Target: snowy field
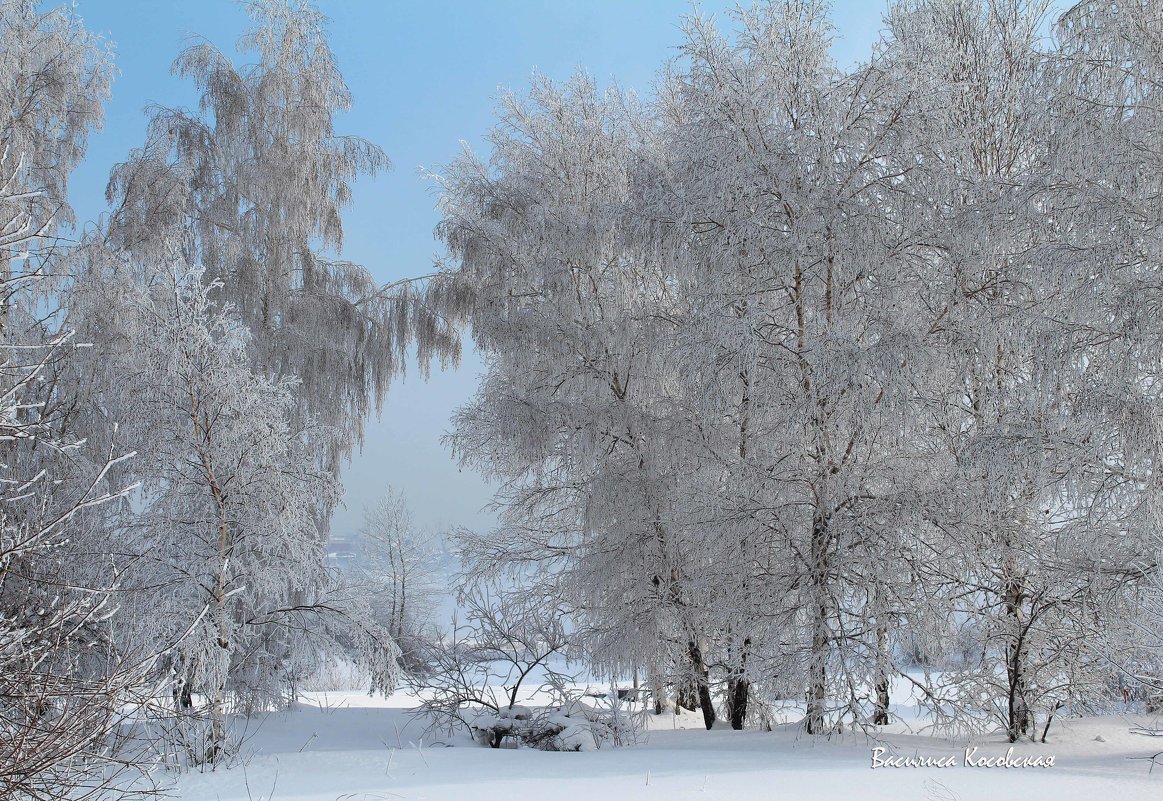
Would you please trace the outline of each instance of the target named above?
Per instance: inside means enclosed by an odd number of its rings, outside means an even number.
[[[978,747],[973,759],[1003,756],[1009,746],[1000,735],[975,739],[970,744],[905,733],[900,723],[876,742],[859,734],[825,740],[805,737],[794,723],[771,732],[703,728],[699,714],[651,716],[649,729],[638,746],[579,753],[481,747],[466,737],[424,739],[422,723],[407,714],[416,699],[399,693],[386,699],[355,693],[312,693],[293,711],[250,720],[239,765],[180,776],[174,795],[182,801],[342,801],[534,799],[576,801],[627,799],[814,799],[869,799],[938,801],[1012,799],[1069,801],[1163,799],[1163,766],[1149,774],[1149,762],[1135,759],[1163,750],[1163,739],[1129,733],[1132,728],[1159,722],[1136,715],[1056,722],[1046,744],[1017,743],[1012,756],[1054,755],[1053,768],[967,767],[964,763],[966,745]],[[955,758],[954,768],[871,768],[874,747],[886,748],[883,756]],[[912,710],[900,706],[895,711],[905,721]]]

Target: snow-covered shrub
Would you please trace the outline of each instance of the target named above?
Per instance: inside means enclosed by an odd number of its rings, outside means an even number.
[[[616,704],[603,706],[572,700],[558,705],[536,708],[518,705],[479,715],[470,723],[470,729],[478,743],[495,748],[500,747],[505,737],[512,737],[522,744],[547,751],[592,751],[607,746],[617,746],[629,744],[635,740],[638,729],[632,718]]]
[[[498,748],[507,736],[525,745],[546,750],[578,751],[631,744],[640,728],[615,697],[607,705],[586,703],[570,694],[574,677],[548,667],[548,660],[569,645],[564,626],[565,612],[554,602],[528,590],[505,589],[491,584],[471,583],[461,591],[460,600],[468,618],[429,647],[426,670],[411,677],[412,689],[424,699],[415,713],[430,720],[433,726],[450,732],[456,728],[467,729],[480,744]],[[538,707],[524,706],[519,701],[541,692],[549,694],[551,704]],[[530,693],[531,677],[538,684]]]
[[[531,675],[552,677],[556,674],[546,666],[547,660],[564,649],[568,642],[563,625],[564,613],[558,606],[533,594],[486,584],[470,583],[460,589],[459,601],[467,616],[462,624],[455,615],[451,630],[439,633],[426,649],[423,669],[410,674],[408,680],[413,691],[424,699],[416,711],[417,715],[429,719],[434,727],[447,731],[472,728],[474,711],[485,709],[495,713],[516,707]]]

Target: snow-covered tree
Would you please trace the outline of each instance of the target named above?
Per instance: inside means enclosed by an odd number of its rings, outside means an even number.
[[[133,510],[120,518],[120,548],[137,555],[133,575],[135,604],[118,629],[124,639],[171,644],[169,659],[178,711],[193,707],[195,692],[205,698],[211,724],[208,746],[194,757],[215,762],[225,742],[224,714],[230,709],[258,710],[292,701],[297,680],[313,671],[325,653],[339,651],[341,639],[354,645],[369,663],[375,687],[391,686],[396,654],[390,636],[370,620],[369,610],[340,594],[326,569],[321,529],[338,490],[333,476],[318,466],[312,447],[330,434],[320,427],[305,431],[295,410],[294,379],[270,380],[252,367],[248,331],[229,305],[214,300],[222,286],[206,282],[200,271],[160,273],[148,286],[111,270],[95,271],[73,289],[74,310],[103,347],[97,353],[96,403],[120,424],[117,433],[141,453],[131,473],[142,485]]]
[[[930,286],[941,313],[947,383],[929,382],[925,391],[942,388],[931,423],[945,440],[949,461],[926,514],[939,535],[928,539],[935,555],[920,571],[936,579],[935,596],[981,643],[981,661],[943,676],[938,706],[964,702],[1003,725],[1010,739],[1031,735],[1062,706],[1078,707],[1099,692],[1107,667],[1087,644],[1095,639],[1094,608],[1110,609],[1113,591],[1133,574],[1100,567],[1105,559],[1134,565],[1143,554],[1141,504],[1152,503],[1145,486],[1126,479],[1150,467],[1155,437],[1127,439],[1127,424],[1142,430],[1127,408],[1146,412],[1154,403],[1125,357],[1129,340],[1111,325],[1110,295],[1122,293],[1127,271],[1108,258],[1112,231],[1076,224],[1078,199],[1061,170],[1075,159],[1084,140],[1075,135],[1076,108],[1062,114],[1070,89],[1061,76],[1060,55],[1048,52],[1039,41],[1046,4],[994,0],[974,3],[921,2],[895,4],[890,15],[886,67],[931,107],[910,133],[921,160],[912,176],[933,201],[929,254],[936,268]],[[1095,263],[1095,255],[1081,239],[1098,236],[1105,251]]]
[[[592,658],[609,671],[626,673],[642,668],[659,687],[667,678],[694,689],[709,727],[714,719],[696,597],[705,588],[681,507],[684,433],[675,373],[664,361],[681,309],[650,243],[628,235],[634,153],[650,135],[633,98],[616,92],[600,93],[589,78],[579,75],[563,87],[539,78],[528,101],[507,97],[489,165],[467,154],[447,171],[440,232],[460,266],[448,295],[468,302],[474,340],[492,364],[476,399],[459,413],[452,444],[463,460],[502,480],[503,521],[492,557],[483,547],[481,565],[539,564],[546,580],[569,594]]]
[[[1118,603],[1103,603],[1102,637],[1089,638],[1107,645],[1101,663],[1113,662],[1135,682],[1146,680],[1149,693],[1158,691],[1161,655],[1158,631],[1160,537],[1159,463],[1163,461],[1158,353],[1161,342],[1158,311],[1163,244],[1160,234],[1160,149],[1163,144],[1163,9],[1145,0],[1124,3],[1078,2],[1062,16],[1057,27],[1059,46],[1054,64],[1055,102],[1052,108],[1053,179],[1044,204],[1058,231],[1055,259],[1087,285],[1084,329],[1086,391],[1078,393],[1094,423],[1081,442],[1088,470],[1075,472],[1079,511],[1071,522],[1073,536],[1085,544],[1088,573],[1123,591]]]
[[[882,657],[886,609],[873,621],[869,591],[891,577],[878,566],[896,550],[902,497],[913,491],[909,480],[923,470],[908,424],[914,388],[925,360],[929,313],[915,289],[924,267],[913,256],[915,232],[896,188],[909,165],[898,149],[908,102],[873,65],[844,76],[829,61],[830,26],[823,2],[773,2],[737,12],[741,30],[733,41],[704,19],[687,21],[688,70],[674,75],[662,101],[664,155],[646,212],[674,242],[678,275],[698,317],[692,321],[686,375],[702,405],[702,430],[720,429],[711,444],[719,471],[699,491],[704,506],[738,546],[724,551],[753,620],[779,623],[767,631],[741,620],[733,628],[751,632],[751,647],[791,647],[788,682],[806,689],[809,732],[825,731],[840,712],[861,715],[859,690],[887,668]]]
[[[33,2],[0,2],[0,551],[0,796],[33,799],[125,797],[143,755],[127,745],[127,708],[148,693],[147,675],[158,654],[155,647],[136,649],[114,638],[112,623],[123,599],[123,564],[109,552],[105,521],[128,487],[110,478],[126,455],[87,445],[74,414],[75,389],[67,382],[79,350],[72,332],[55,328],[52,294],[63,272],[56,226],[73,218],[65,195],[70,174],[84,153],[89,132],[100,123],[111,74],[109,54],[68,8],[41,12]]]
[[[73,261],[77,280],[69,289],[69,318],[93,345],[92,360],[73,376],[85,395],[77,406],[103,438],[129,444],[148,456],[125,470],[143,486],[134,506],[115,520],[117,551],[134,555],[135,611],[121,620],[119,637],[167,644],[178,711],[192,707],[199,693],[211,714],[209,740],[193,757],[214,761],[224,747],[223,715],[233,703],[247,711],[289,701],[299,678],[312,670],[322,653],[345,645],[370,662],[376,687],[388,686],[396,661],[396,647],[352,587],[340,587],[326,571],[323,546],[338,493],[337,472],[414,345],[422,371],[435,358],[457,358],[458,333],[428,312],[406,282],[380,288],[364,268],[331,258],[343,244],[342,211],[350,201],[352,180],[388,166],[382,150],[360,138],[335,134],[333,118],[351,102],[327,41],[324,17],[307,3],[274,0],[246,4],[257,26],[240,43],[258,62],[239,69],[210,43],[199,42],[179,55],[173,71],[194,81],[203,94],[198,112],[153,108],[146,143],[113,171],[107,194],[114,210]]]
[[[365,510],[364,522],[359,531],[360,558],[354,577],[369,600],[376,621],[387,630],[400,650],[405,668],[416,668],[421,666],[423,638],[433,622],[433,615],[441,587],[434,536],[415,525],[411,511],[402,495],[390,487],[379,501]]]
[[[119,792],[118,783],[139,765],[140,754],[125,746],[126,705],[142,700],[150,671],[159,654],[152,648],[135,649],[115,639],[111,622],[123,599],[122,575],[110,557],[93,560],[93,543],[103,543],[101,509],[124,492],[110,488],[109,473],[120,458],[99,459],[87,454],[84,443],[62,433],[62,417],[44,383],[75,348],[68,335],[38,345],[5,343],[0,371],[6,387],[0,399],[0,437],[6,458],[1,472],[3,513],[0,517],[0,794],[11,798],[49,799],[62,797],[95,798]]]
[[[99,38],[84,29],[79,18],[65,7],[42,12],[31,0],[4,0],[0,5],[0,107],[5,111],[0,126],[0,186],[4,186],[4,216],[0,223],[0,247],[9,248],[17,237],[24,246],[37,249],[57,226],[75,221],[67,197],[69,175],[85,155],[88,133],[100,124],[112,77],[112,57]]]
[[[467,155],[445,171],[441,228],[455,266],[434,283],[450,312],[467,318],[490,367],[477,398],[460,413],[452,442],[462,459],[502,479],[503,529],[472,546],[481,565],[537,567],[572,606],[591,657],[614,673],[642,664],[666,679],[693,680],[713,721],[712,689],[721,680],[731,725],[743,726],[753,685],[765,698],[805,692],[809,732],[826,732],[844,720],[887,723],[890,681],[906,638],[929,650],[954,627],[980,645],[981,659],[920,686],[933,706],[971,727],[999,721],[1011,738],[1036,732],[1063,704],[1077,708],[1101,691],[1103,665],[1087,643],[1153,563],[1149,539],[1156,443],[1150,302],[1156,250],[1152,185],[1138,171],[1152,163],[1152,64],[1158,21],[1147,5],[1079,6],[1063,19],[1079,42],[1055,54],[1040,41],[1045,5],[1014,0],[915,0],[890,6],[887,38],[868,62],[843,73],[830,62],[827,3],[785,0],[737,10],[734,37],[697,17],[687,21],[683,59],[662,75],[657,101],[643,107],[577,79],[563,89],[539,80],[526,103],[507,98],[487,165]]]
[[[382,289],[364,267],[332,257],[343,245],[342,211],[351,201],[351,181],[389,167],[383,150],[363,138],[336,134],[333,118],[352,103],[327,40],[324,15],[300,0],[259,0],[245,4],[257,27],[240,40],[240,50],[256,55],[257,62],[240,68],[210,42],[199,42],[186,49],[173,64],[174,73],[193,80],[202,93],[198,112],[165,108],[153,109],[146,143],[113,171],[107,194],[115,208],[106,233],[109,244],[147,266],[164,264],[177,247],[213,281],[220,281],[238,316],[253,334],[248,345],[256,365],[278,377],[297,377],[296,405],[305,416],[333,429],[336,435],[316,444],[321,462],[334,472],[362,437],[364,423],[372,412],[379,412],[390,380],[403,370],[414,345],[422,371],[434,357],[455,361],[459,352],[458,333],[429,312],[407,283]]]

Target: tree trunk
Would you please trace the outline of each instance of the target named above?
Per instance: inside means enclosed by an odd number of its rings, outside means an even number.
[[[731,673],[728,679],[726,698],[726,714],[733,730],[743,730],[746,721],[750,687],[750,682],[746,676],[746,668],[751,642],[750,638],[744,637],[742,644],[736,648],[732,639]],[[748,437],[751,411],[750,378],[748,370],[742,370],[739,375],[742,385],[739,418],[740,437],[738,450],[740,462],[745,463],[748,456]],[[749,564],[749,540],[745,536],[740,544],[740,553],[744,556],[742,564]],[[740,587],[741,597],[745,599],[749,596],[746,572]],[[746,313],[746,303],[741,306],[741,312]]]
[[[13,279],[10,257],[0,252],[0,289],[3,293],[4,298],[0,303],[0,345],[8,345],[11,341],[9,330],[10,302],[10,294],[9,289]],[[10,388],[5,386],[5,390]]]
[[[824,618],[826,611],[821,604],[817,609],[811,648],[811,660],[809,668],[809,684],[807,698],[807,715],[805,721],[805,729],[808,734],[817,734],[825,732],[826,669],[824,660],[827,641]]]
[[[175,714],[179,714],[192,707],[192,683],[191,679],[193,672],[192,668],[188,665],[185,657],[179,654],[174,656],[171,666],[174,680],[171,690]]]
[[[873,725],[886,725],[890,722],[889,711],[890,698],[889,691],[889,683],[887,631],[885,623],[881,622],[877,626],[876,632],[877,646],[877,664],[876,697],[873,721]]]
[[[746,664],[751,643],[750,639],[746,638],[739,649],[737,657],[734,661],[731,674],[728,680],[726,698],[726,715],[733,730],[743,730],[746,721],[750,687],[750,682],[746,677]]]
[[[220,757],[224,755],[226,738],[224,714],[224,688],[219,687],[213,691],[210,701],[211,723],[211,734],[205,755],[205,762],[209,764],[215,764]]]
[[[710,693],[708,677],[709,672],[700,648],[695,640],[691,640],[688,647],[691,663],[694,673],[699,706],[702,711],[706,728],[710,731],[716,719],[716,715]]]
[[[1007,734],[1009,742],[1015,742],[1019,737],[1028,733],[1031,727],[1028,705],[1026,699],[1026,681],[1024,657],[1024,633],[1022,616],[1022,604],[1024,597],[1020,580],[1011,577],[1007,582],[1003,600],[1007,616],[1014,628],[1006,650],[1007,688]]]
[[[179,711],[189,710],[193,707],[192,694],[192,683],[188,676],[179,692],[178,697]]]
[[[827,519],[818,511],[814,518],[811,547],[812,563],[809,567],[813,592],[812,605],[813,618],[809,660],[807,701],[807,714],[805,720],[805,729],[808,734],[825,734],[826,690],[826,659],[830,638],[828,630],[828,609],[825,597],[825,589],[827,578]]]
[[[745,725],[747,714],[750,686],[750,681],[744,677],[738,677],[729,681],[728,690],[728,708],[727,712],[730,722],[731,728],[735,730],[742,730]]]

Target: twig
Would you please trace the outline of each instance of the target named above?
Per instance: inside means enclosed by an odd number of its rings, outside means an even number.
[[[1148,760],[1151,764],[1148,773],[1151,774],[1156,763],[1159,757],[1163,755],[1163,750],[1150,756],[1126,757],[1130,760]]]

